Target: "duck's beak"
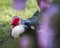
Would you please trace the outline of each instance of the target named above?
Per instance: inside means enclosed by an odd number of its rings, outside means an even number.
[[[14,28],[13,24],[10,28],[12,30]]]

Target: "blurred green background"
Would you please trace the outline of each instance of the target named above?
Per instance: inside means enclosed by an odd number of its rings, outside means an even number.
[[[14,48],[12,47],[17,48],[18,48],[18,40],[20,39],[12,39],[10,36],[10,22],[13,16],[21,16],[22,19],[26,19],[27,18],[32,17],[32,16],[36,11],[38,8],[39,10],[36,0],[28,0],[26,4],[27,4],[25,10],[21,11],[18,11],[12,7],[13,0],[0,0],[0,48]]]

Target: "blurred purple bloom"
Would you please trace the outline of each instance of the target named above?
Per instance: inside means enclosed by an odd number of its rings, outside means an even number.
[[[55,41],[55,35],[56,35],[55,29],[54,29],[53,25],[54,26],[54,24],[56,24],[56,23],[54,23],[54,22],[56,22],[55,20],[53,21],[53,20],[51,20],[52,18],[55,17],[55,14],[57,14],[58,13],[58,5],[53,5],[45,11],[45,13],[43,13],[42,17],[41,17],[42,18],[40,22],[40,25],[38,27],[39,30],[37,31],[37,36],[38,36],[38,44],[39,44],[39,46],[41,46],[41,48],[54,48],[55,46],[54,46],[55,44],[54,44],[54,41]],[[52,22],[53,22],[53,23]],[[53,24],[54,23],[54,24]]]
[[[26,0],[14,0],[13,3],[13,7],[18,10],[20,10],[24,9],[26,4]]]

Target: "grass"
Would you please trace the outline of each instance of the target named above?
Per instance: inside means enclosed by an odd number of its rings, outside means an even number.
[[[18,39],[12,39],[10,36],[10,31],[11,33],[10,28],[10,22],[13,16],[21,16],[22,19],[26,19],[27,18],[32,17],[32,16],[34,13],[38,8],[36,0],[28,0],[27,3],[25,10],[21,11],[19,11],[13,8],[12,5],[13,1],[11,0],[0,0],[0,48],[14,48],[12,47],[17,48],[18,48],[17,45],[18,47],[17,43],[18,45]]]

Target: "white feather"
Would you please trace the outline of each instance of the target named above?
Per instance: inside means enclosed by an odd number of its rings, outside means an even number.
[[[19,25],[15,27],[14,28],[12,31],[11,36],[15,37],[13,38],[18,38],[20,34],[22,34],[25,30],[24,25]]]

